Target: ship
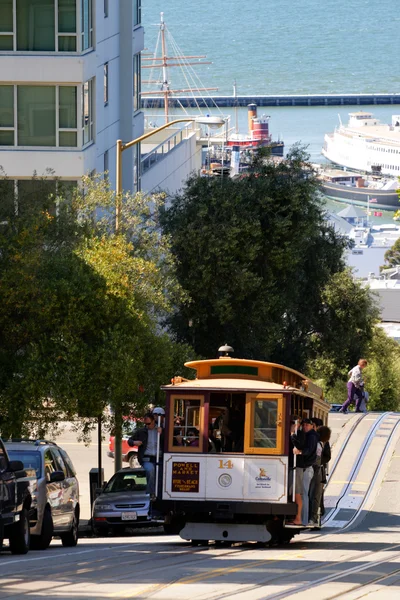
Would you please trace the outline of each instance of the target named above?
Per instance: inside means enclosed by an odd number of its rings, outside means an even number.
[[[248,134],[232,133],[229,134],[226,143],[229,148],[237,147],[239,151],[248,150],[255,150],[264,147],[269,147],[273,156],[283,156],[284,152],[284,142],[280,140],[274,141],[269,131],[269,124],[270,116],[264,114],[258,118],[256,104],[248,104]]]
[[[333,133],[325,134],[322,153],[329,161],[352,170],[379,175],[395,177],[400,177],[400,115],[393,115],[391,124],[381,123],[372,113],[363,111],[349,113],[349,121],[347,125],[340,124]]]
[[[317,176],[319,180],[322,193],[326,196],[335,200],[353,204],[364,205],[373,204],[375,208],[389,210],[399,209],[399,191],[400,184],[396,178],[372,175],[367,175],[363,173],[337,169],[323,168],[318,164],[317,171]]]

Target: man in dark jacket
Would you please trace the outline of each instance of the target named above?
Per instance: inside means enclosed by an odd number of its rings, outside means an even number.
[[[128,440],[128,446],[138,446],[138,461],[146,472],[147,486],[146,490],[151,496],[155,496],[155,482],[156,472],[157,450],[157,443],[158,435],[160,435],[160,446],[161,452],[163,447],[163,427],[157,428],[154,415],[148,412],[144,417],[144,428],[137,431]]]
[[[312,423],[310,419],[303,419],[302,424],[302,430],[305,435],[300,442],[297,436],[292,436],[292,442],[294,446],[293,453],[297,456],[296,463],[296,488],[295,492],[297,505],[298,509],[297,514],[292,524],[298,526],[307,526],[308,522],[309,504],[309,491],[310,483],[314,473],[313,466],[316,461],[317,453],[318,435],[313,429]]]

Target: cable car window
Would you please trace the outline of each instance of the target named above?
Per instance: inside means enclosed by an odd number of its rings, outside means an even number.
[[[245,444],[245,453],[254,454],[282,454],[284,446],[282,428],[283,423],[282,419],[283,411],[283,396],[276,394],[247,394],[246,401]]]
[[[203,407],[204,401],[203,397],[171,397],[171,413],[174,414],[170,424],[169,433],[169,448],[175,451],[203,452]]]
[[[275,448],[277,441],[277,419],[278,415],[277,400],[269,400],[267,401],[259,400],[255,402],[253,417],[253,446],[257,448]]]

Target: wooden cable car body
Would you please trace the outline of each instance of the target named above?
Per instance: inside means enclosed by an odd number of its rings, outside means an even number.
[[[268,542],[275,538],[288,541],[294,534],[294,530],[284,529],[285,520],[296,515],[296,505],[289,493],[290,479],[293,461],[289,443],[291,414],[303,418],[317,416],[326,424],[330,405],[323,399],[322,389],[295,370],[273,363],[227,357],[191,362],[184,365],[198,371],[195,380],[173,379],[171,384],[163,387],[167,395],[162,487],[162,511],[168,515],[167,524],[187,540],[253,541]]]

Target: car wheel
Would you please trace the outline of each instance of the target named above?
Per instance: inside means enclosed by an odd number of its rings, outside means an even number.
[[[53,521],[50,508],[46,506],[43,516],[42,527],[41,534],[37,536],[36,535],[31,537],[31,548],[37,550],[43,550],[47,549],[51,542],[54,532],[54,528]]]
[[[30,532],[28,511],[25,509],[23,509],[20,514],[20,519],[15,523],[11,526],[9,537],[10,549],[13,554],[25,554],[28,552],[30,544]]]
[[[78,536],[79,520],[76,513],[74,513],[73,520],[71,526],[71,528],[67,533],[60,535],[63,547],[73,547],[77,545],[78,541]]]
[[[129,464],[130,468],[135,468],[140,467],[140,465],[138,461],[136,453],[134,453],[129,456]]]

